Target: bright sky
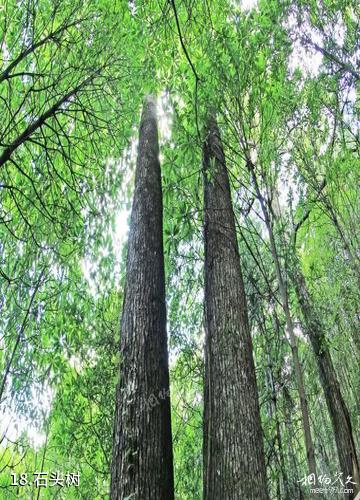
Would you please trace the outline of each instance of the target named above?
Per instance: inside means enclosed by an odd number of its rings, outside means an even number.
[[[2,410],[0,410],[0,442],[2,446],[8,441],[16,441],[23,432],[26,432],[30,441],[36,450],[44,444],[46,438],[45,433],[40,430],[42,422],[38,422],[38,426],[34,425],[34,420],[27,420],[24,416],[19,416],[15,410],[2,405]],[[30,399],[37,412],[42,414],[44,420],[50,412],[53,395],[53,391],[49,387],[33,386],[30,391],[31,393]],[[3,436],[5,436],[4,441],[2,441]]]

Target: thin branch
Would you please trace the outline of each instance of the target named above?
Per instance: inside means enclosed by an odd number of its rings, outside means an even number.
[[[66,94],[53,105],[31,124],[5,149],[0,157],[0,166],[4,165],[10,158],[13,152],[21,145],[40,127],[45,123],[47,119],[53,116],[61,107],[65,103],[72,97],[77,94],[80,90],[95,78],[99,74],[100,70],[99,68],[94,74],[90,76],[77,86]]]

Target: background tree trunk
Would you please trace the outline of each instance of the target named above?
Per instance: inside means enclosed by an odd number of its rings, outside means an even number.
[[[316,465],[314,447],[311,431],[308,405],[303,377],[301,364],[299,356],[296,338],[294,331],[294,325],[290,310],[287,284],[283,276],[272,225],[266,200],[262,196],[255,172],[254,166],[249,159],[246,164],[252,177],[256,194],[260,204],[269,237],[271,254],[273,258],[278,283],[282,307],[284,312],[286,323],[286,328],[288,333],[292,355],[295,375],[299,397],[306,452],[309,473],[316,477]]]
[[[205,244],[205,384],[204,447],[203,451],[204,471],[204,500],[268,499],[261,426],[251,337],[248,322],[246,305],[231,198],[229,181],[220,137],[215,118],[210,118],[203,153],[205,220],[204,230]]]
[[[306,331],[313,348],[319,370],[320,379],[324,392],[325,398],[333,427],[341,471],[345,480],[348,476],[352,476],[352,481],[356,482],[356,485],[348,484],[347,488],[354,488],[354,494],[345,494],[345,498],[351,499],[355,497],[360,483],[359,472],[359,467],[350,418],[347,407],[341,393],[340,387],[326,342],[321,324],[312,307],[311,301],[304,277],[299,270],[296,270],[295,283],[295,287],[304,320]]]
[[[149,96],[145,101],[141,119],[134,196],[131,218],[126,273],[126,283],[121,326],[120,380],[117,388],[115,421],[113,441],[113,457],[111,473],[111,499],[166,500],[173,499],[173,470],[167,340],[164,267],[162,228],[162,198],[156,111],[156,104]]]

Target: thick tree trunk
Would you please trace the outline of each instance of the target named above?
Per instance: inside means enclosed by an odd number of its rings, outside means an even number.
[[[322,327],[320,322],[312,307],[304,276],[297,270],[294,282],[307,333],[312,345],[315,355],[319,370],[320,378],[332,424],[338,453],[341,471],[345,480],[349,476],[353,477],[352,481],[357,483],[356,485],[348,484],[346,488],[354,488],[354,494],[345,494],[345,498],[350,499],[354,498],[359,490],[360,481],[359,474],[359,465],[352,430],[350,418],[345,401],[342,396],[339,383],[332,362],[330,353],[325,340]]]
[[[215,118],[210,118],[208,128],[208,133],[203,150],[205,221],[204,231],[205,243],[205,382],[204,447],[203,451],[204,469],[204,500],[259,500],[268,498],[261,426],[251,337],[249,329],[246,306],[232,206],[229,181],[220,137]]]
[[[131,218],[126,273],[126,284],[121,326],[120,380],[117,388],[110,495],[112,500],[122,500],[129,498],[136,500],[170,500],[174,498],[169,382],[166,319],[164,265],[162,231],[162,198],[156,111],[155,102],[149,96],[144,104],[140,127],[134,197]]]

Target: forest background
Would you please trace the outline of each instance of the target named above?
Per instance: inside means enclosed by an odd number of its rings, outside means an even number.
[[[327,398],[323,380],[325,370],[336,378],[348,413],[355,447],[359,450],[360,382],[359,290],[360,278],[359,228],[360,217],[359,100],[360,59],[358,2],[345,0],[301,1],[117,1],[1,0],[0,5],[0,173],[0,498],[28,498],[39,493],[29,486],[13,487],[11,474],[42,470],[80,471],[79,488],[41,489],[41,498],[103,498],[108,495],[121,311],[125,276],[126,241],[132,198],[139,122],[143,98],[150,93],[158,96],[158,107],[164,214],[164,233],[175,483],[176,498],[194,500],[202,496],[202,444],[204,344],[202,152],[208,109],[215,110],[228,168],[254,353],[270,498],[299,498],[308,491],[300,482],[308,473],[302,409],[298,389],[293,347],[295,342],[305,390],[317,472],[335,479],[340,468],[329,402],[331,388]]]

